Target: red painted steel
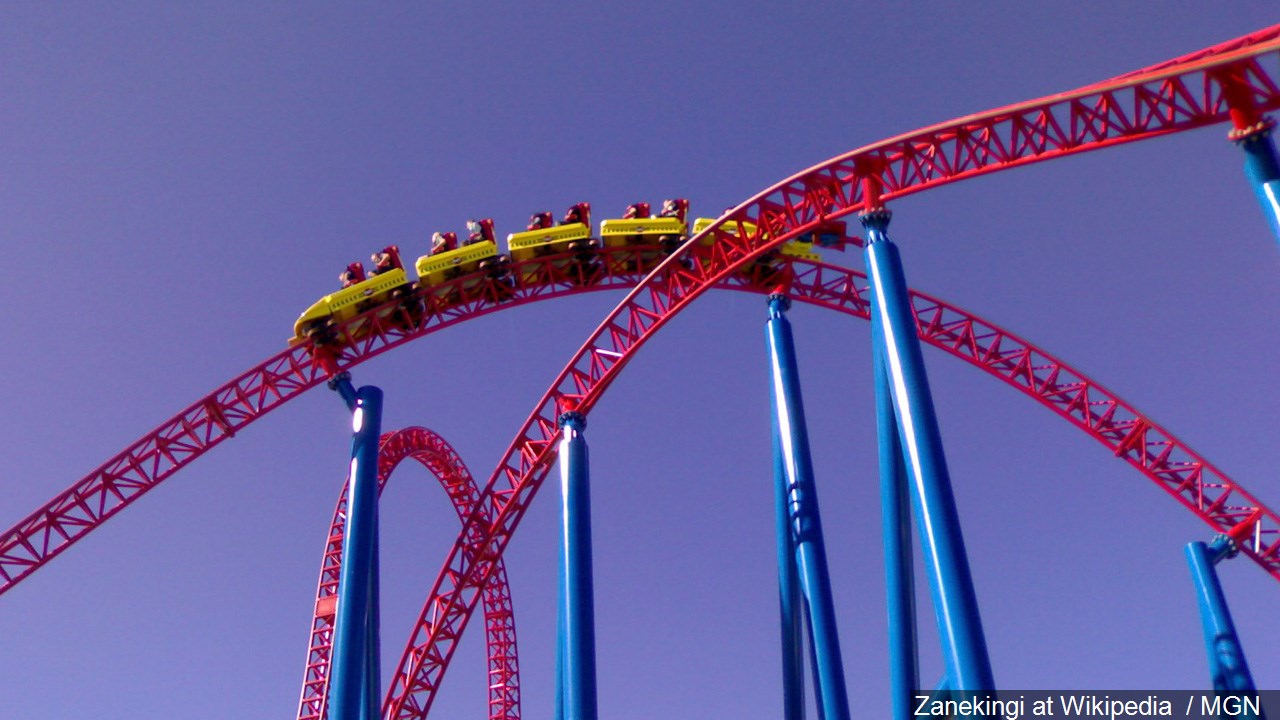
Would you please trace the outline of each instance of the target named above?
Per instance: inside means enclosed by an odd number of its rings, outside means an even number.
[[[347,494],[344,489],[336,506],[321,567],[298,715],[298,720],[319,720],[327,715],[327,700],[336,604],[340,580],[342,543],[345,529]],[[520,691],[516,635],[512,602],[503,564],[500,559],[492,577],[484,589],[482,600],[486,627],[489,720],[518,720],[520,716]],[[379,492],[384,489],[391,474],[404,459],[413,457],[438,479],[451,501],[461,522],[475,509],[480,490],[462,460],[451,446],[434,432],[419,426],[383,434],[380,440],[378,471]]]
[[[1244,551],[1275,577],[1280,577],[1280,517],[1176,437],[1144,416],[1103,386],[1017,336],[944,301],[913,291],[911,297],[921,339],[992,374],[1059,414],[1147,476],[1217,531],[1232,534]],[[451,592],[467,593],[468,570],[484,565],[483,548],[496,557],[520,518],[520,513],[539,487],[527,478],[514,491],[504,488],[495,492],[495,503],[505,503],[488,536],[467,540],[459,552],[452,553],[432,590],[431,607],[452,610],[432,622],[421,619],[389,689],[391,700],[384,708],[384,716],[400,718],[425,717],[448,657],[434,649],[434,634],[452,641],[465,629],[468,611],[450,606]],[[869,291],[864,275],[846,268],[789,259],[771,283],[761,283],[746,275],[729,275],[718,284],[720,288],[765,294],[774,290],[780,276],[793,299],[869,320]],[[555,449],[554,436],[545,445],[525,444],[520,460],[544,475],[552,466]],[[587,396],[572,397],[585,412]],[[608,367],[615,368],[626,358],[619,358]]]
[[[1230,109],[1218,77],[1231,76],[1233,103],[1246,103],[1252,113],[1280,106],[1279,70],[1273,65],[1280,54],[1280,40],[1274,39],[1152,72],[986,113],[885,141],[817,166],[767,190],[734,209],[683,246],[644,279],[600,325],[557,378],[523,426],[485,488],[482,503],[492,503],[497,517],[480,543],[460,535],[432,591],[433,606],[444,608],[434,623],[421,623],[393,683],[383,716],[397,718],[425,716],[446,657],[436,652],[440,637],[451,648],[474,606],[474,590],[482,585],[556,457],[556,410],[567,396],[575,399],[581,412],[587,413],[636,350],[691,301],[769,250],[829,219],[880,206],[887,200],[957,180],[1053,158],[1230,120]],[[1150,422],[1139,416],[1125,427],[1112,425],[1122,402],[1096,414],[1090,386],[1062,387],[1049,375],[1043,384],[1049,392],[1081,409],[1078,424],[1108,445],[1119,440],[1114,452],[1150,472],[1154,479],[1218,529],[1251,538],[1242,549],[1279,578],[1274,514],[1242,530],[1237,513],[1220,514],[1235,497],[1257,502],[1236,487],[1224,488],[1206,481],[1199,463],[1170,464],[1174,439],[1151,452]],[[1038,383],[1030,350],[1012,359],[1000,344],[983,350],[982,358],[1015,364],[1017,382]],[[709,249],[699,243],[704,237],[714,240]]]
[[[1276,64],[1280,42],[1280,25],[1173,61],[1072,92],[956,120],[878,143],[814,167],[755,197],[708,232],[718,241],[710,255],[720,268],[727,260],[763,252],[762,237],[735,238],[726,231],[742,221],[755,219],[781,243],[781,231],[945,183],[1065,155],[1226,121],[1229,113],[1219,85],[1211,78],[1230,72],[1236,94],[1257,113],[1280,106]],[[309,345],[301,345],[273,357],[227,383],[134,443],[0,536],[0,594],[186,464],[265,413],[322,381],[326,373],[312,361]],[[372,330],[344,350],[338,364],[349,367],[412,338],[492,310],[510,294],[512,303],[570,293],[601,280],[576,268],[566,272],[541,259],[536,281],[507,292],[490,286],[484,292],[455,303],[429,296],[425,317],[410,328],[394,327],[375,319]],[[650,283],[636,291],[654,297],[654,307],[636,307],[637,328],[658,309],[661,296]],[[706,287],[707,272],[672,282],[671,288],[680,290]],[[592,362],[611,364],[611,356],[592,353]]]
[[[738,272],[767,251],[819,223],[939,185],[1044,160],[1201,127],[1280,107],[1280,26],[1177,60],[1077,90],[937,125],[863,148],[801,173],[745,202],[702,234],[715,242],[709,249],[691,240],[635,288],[573,359],[526,424],[478,499],[483,512],[469,517],[431,596],[436,622],[421,624],[412,644],[412,668],[397,675],[387,706],[398,716],[419,716],[458,635],[520,516],[555,457],[555,404],[574,395],[588,411],[635,349],[683,307],[712,286],[748,284]],[[1128,460],[1216,528],[1228,530],[1245,544],[1244,552],[1280,578],[1276,515],[1182,444],[1093,383],[1011,336],[939,302],[934,311],[939,320],[921,323],[922,331],[937,326],[942,334],[923,338],[1029,391]],[[278,354],[225,385],[147,435],[0,536],[0,594],[180,468],[270,410],[322,381],[324,373],[304,345]],[[400,325],[367,312],[368,328],[344,347],[332,366],[349,367],[409,340],[502,306],[630,283],[621,265],[559,267],[551,257],[535,260],[535,280],[508,290],[490,286],[482,294],[451,299],[426,296],[423,317]],[[816,265],[833,274],[831,283],[853,282],[850,271]],[[756,289],[773,279],[754,275]]]
[[[310,342],[281,351],[216,389],[114,456],[0,536],[0,595],[177,471],[275,408],[327,380],[324,364],[313,359]],[[540,281],[508,292],[491,288],[456,300],[423,296],[425,311],[413,326],[397,325],[376,317],[388,308],[374,308],[339,328],[339,340],[347,343],[336,362],[343,367],[352,367],[408,341],[505,307],[574,294],[588,287],[552,267],[558,258],[549,256],[513,266],[513,273],[528,271],[537,275]],[[615,289],[633,286],[640,276],[618,273],[603,279],[591,289]],[[345,328],[368,320],[370,328],[359,340],[351,340]],[[440,287],[441,291],[460,290],[464,277]]]

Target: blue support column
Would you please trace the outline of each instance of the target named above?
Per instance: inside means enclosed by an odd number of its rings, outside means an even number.
[[[564,590],[566,580],[562,551],[559,572],[558,608],[557,617],[557,637],[555,667],[555,674],[556,682],[554,720],[565,720],[565,703],[564,694],[566,682],[565,675],[565,646],[564,637],[566,630],[566,624],[564,608],[565,603]]]
[[[345,373],[331,382],[331,386],[341,394],[353,411],[352,458],[348,485],[347,514],[342,553],[342,565],[335,623],[330,695],[328,703],[329,717],[335,720],[374,720],[381,713],[378,668],[379,643],[378,638],[377,463],[381,421],[382,391],[370,385],[355,391]]]
[[[556,687],[554,720],[566,720],[565,698],[564,696],[567,683],[566,674],[566,650],[565,635],[567,630],[566,611],[566,591],[567,579],[566,556],[562,538],[562,545],[558,561],[557,634],[555,668]]]
[[[566,412],[559,417],[562,434],[560,450],[562,498],[562,536],[561,559],[563,571],[563,582],[561,590],[561,625],[558,643],[562,649],[563,661],[557,696],[565,720],[597,720],[597,707],[592,561],[589,483],[589,461],[587,444],[582,435],[586,420],[578,412]]]
[[[792,540],[789,500],[791,489],[789,484],[778,418],[775,410],[772,420],[772,441],[774,462],[776,539],[779,585],[779,610],[784,711],[783,720],[803,720],[805,712],[804,691],[804,640],[802,622],[802,604],[796,560],[796,547]]]
[[[883,209],[864,214],[861,220],[867,232],[866,263],[872,287],[872,314],[880,321],[879,346],[891,393],[908,476],[913,486],[917,517],[948,676],[953,692],[968,693],[994,690],[994,682],[957,512],[925,370],[913,312],[898,250],[886,233],[891,214]]]
[[[1233,134],[1246,156],[1245,170],[1248,177],[1273,233],[1280,243],[1280,161],[1271,134],[1275,122],[1268,120],[1262,120],[1246,132]]]
[[[378,517],[374,515],[373,556],[370,575],[370,603],[367,615],[365,681],[363,685],[361,705],[363,711],[360,720],[377,720],[381,717],[380,664],[380,570]]]
[[[328,388],[339,394],[350,410],[354,412],[357,406],[358,399],[357,392],[351,382],[351,377],[348,372],[343,371],[328,381]]]
[[[1219,560],[1235,555],[1235,549],[1231,539],[1220,535],[1210,547],[1201,542],[1194,542],[1186,545],[1186,553],[1195,587],[1214,690],[1221,694],[1252,695],[1257,691],[1250,672],[1214,566]]]
[[[873,312],[872,328],[882,515],[882,530],[885,559],[890,673],[893,720],[909,720],[914,717],[913,691],[920,687],[918,677],[918,652],[915,617],[915,598],[911,535],[910,498],[889,381],[880,348],[883,344],[880,322]]]
[[[809,617],[809,637],[814,665],[814,681],[820,715],[823,720],[849,720],[849,708],[817,498],[810,456],[798,371],[790,326],[784,315],[789,303],[784,295],[772,295],[769,299],[769,318],[766,329],[771,361],[772,397],[787,492],[787,512],[799,580]]]

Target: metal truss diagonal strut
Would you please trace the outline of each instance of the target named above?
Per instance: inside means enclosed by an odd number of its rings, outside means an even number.
[[[651,272],[598,327],[557,378],[519,432],[486,487],[482,502],[492,502],[497,517],[486,535],[486,548],[501,552],[555,457],[558,434],[554,410],[565,396],[581,396],[580,410],[587,414],[635,350],[694,299],[759,256],[823,222],[940,184],[1056,157],[1227,121],[1231,112],[1222,87],[1213,77],[1225,67],[1250,80],[1248,92],[1255,108],[1272,109],[1280,104],[1275,62],[1280,51],[1280,38],[1109,84],[1099,84],[905,135],[837,158],[772,187],[729,212],[689,240]],[[459,538],[435,589],[453,624],[465,623],[474,589],[488,577],[491,565],[473,561],[466,542]],[[417,717],[411,688],[405,685],[391,709],[393,717]],[[1146,428],[1136,428],[1135,442],[1141,444]],[[425,648],[434,644],[433,633],[425,634]],[[979,678],[974,687],[990,685]]]
[[[342,492],[336,505],[320,572],[297,720],[320,720],[326,716],[326,699],[330,677],[334,614],[341,569],[341,548],[347,513],[347,494]],[[500,561],[482,596],[486,635],[489,699],[489,720],[520,720],[520,685],[514,612],[504,564]],[[444,439],[426,428],[410,427],[383,434],[379,444],[378,467],[378,492],[385,489],[391,475],[401,462],[409,458],[416,460],[440,482],[461,522],[473,511],[480,490],[459,455]]]

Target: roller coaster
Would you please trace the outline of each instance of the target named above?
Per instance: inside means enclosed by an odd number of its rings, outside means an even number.
[[[111,458],[0,536],[0,594],[6,592],[166,479],[268,413],[309,390],[328,383],[359,413],[362,403],[347,374],[363,362],[435,332],[502,309],[570,295],[613,289],[630,290],[553,381],[485,483],[477,483],[447,442],[423,427],[388,433],[373,451],[381,484],[405,457],[420,460],[446,487],[461,526],[409,639],[379,711],[386,718],[426,718],[463,629],[483,602],[489,655],[490,718],[521,716],[512,602],[504,579],[503,550],[564,447],[573,453],[591,410],[635,353],[668,322],[711,288],[768,295],[772,323],[782,323],[790,302],[801,302],[872,321],[882,382],[882,428],[927,423],[929,412],[916,405],[908,348],[915,337],[998,378],[1054,412],[1147,478],[1221,537],[1208,564],[1237,551],[1280,580],[1280,516],[1209,461],[1102,385],[1012,333],[935,297],[906,290],[888,232],[890,202],[928,189],[1017,167],[1222,123],[1232,124],[1231,139],[1243,148],[1260,201],[1274,224],[1280,215],[1280,175],[1265,113],[1280,108],[1280,25],[1205,50],[1088,86],[917,130],[838,156],[769,187],[716,218],[651,231],[607,220],[593,238],[589,219],[508,237],[509,258],[497,272],[479,262],[499,255],[493,238],[417,261],[418,283],[404,275],[380,274],[320,300],[299,319],[289,346],[208,393]],[[334,654],[344,573],[343,545],[357,512],[348,506],[354,493],[339,500],[323,558],[298,718],[334,717]],[[881,450],[902,441],[915,503],[946,502],[947,485],[929,486],[927,438],[904,431],[881,436]],[[991,690],[980,637],[947,647],[950,691]],[[936,581],[934,604],[973,613],[971,585],[962,577]],[[823,262],[813,246],[863,246],[871,276]],[[778,324],[776,404],[786,397],[786,324]],[[828,719],[849,716],[837,693],[817,699]],[[820,684],[833,693],[839,648],[834,669],[814,660]],[[843,217],[857,215],[866,237],[849,234]],[[925,541],[939,557],[964,551]],[[574,696],[571,682],[562,702],[595,702]],[[820,612],[806,590],[811,623]],[[935,559],[932,571],[940,576],[949,561]],[[575,651],[562,648],[559,660],[571,664]],[[568,710],[564,717],[595,717]],[[792,491],[807,482],[793,476]],[[900,299],[901,317],[890,305]]]
[[[574,204],[559,225],[553,225],[551,212],[536,212],[525,231],[508,235],[508,255],[499,252],[491,218],[468,221],[474,229],[465,245],[458,247],[455,233],[435,233],[431,254],[420,256],[415,264],[418,281],[408,278],[398,246],[388,246],[373,255],[386,265],[378,272],[366,274],[361,263],[351,263],[343,276],[350,280],[338,293],[326,295],[304,311],[295,323],[291,345],[309,341],[323,347],[338,343],[337,326],[372,308],[384,305],[380,318],[385,322],[398,315],[401,322],[413,325],[424,310],[421,294],[430,294],[442,302],[460,303],[473,296],[499,301],[510,296],[515,288],[569,279],[583,286],[597,282],[606,268],[601,259],[622,264],[608,267],[610,272],[649,271],[689,238],[688,200],[672,198],[663,204],[670,207],[669,213],[651,218],[649,203],[634,203],[623,217],[601,222],[598,237],[592,237],[589,202]],[[840,250],[857,239],[846,237],[846,223],[833,220],[817,230],[785,243],[775,252],[767,253],[743,271],[764,284],[777,273],[778,254],[817,261],[814,245]],[[553,255],[553,274],[540,273],[526,266],[528,260]],[[349,341],[366,333],[367,323],[345,323],[345,339]],[[701,217],[693,223],[693,231],[700,234],[716,220]],[[628,248],[627,252],[599,253],[600,248]],[[512,273],[510,266],[513,259],[523,264],[520,272]],[[711,247],[705,241],[697,247],[704,255]],[[756,234],[756,226],[745,224],[742,231]]]

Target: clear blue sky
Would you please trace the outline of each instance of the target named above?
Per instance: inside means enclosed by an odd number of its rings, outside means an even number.
[[[1273,3],[1113,3],[807,3],[799,10],[768,2],[520,3],[4,3],[0,12],[0,238],[6,264],[0,428],[0,526],[7,527],[202,394],[282,347],[298,312],[332,288],[340,268],[393,241],[411,258],[426,252],[431,231],[461,229],[468,216],[492,216],[503,235],[537,211],[590,200],[599,220],[636,201],[688,196],[697,215],[713,215],[798,170],[864,144],[953,117],[1081,86],[1276,23]],[[1122,395],[1276,508],[1280,257],[1241,174],[1241,158],[1220,127],[953,185],[897,203],[893,227],[912,286],[969,308],[1056,354]],[[347,461],[348,421],[339,399],[319,389],[267,417],[172,479],[0,600],[0,716],[18,718],[288,718],[295,712],[320,553]],[[615,719],[776,717],[779,711],[763,299],[709,295],[648,345],[591,416],[601,716]],[[998,684],[1026,688],[1206,688],[1208,676],[1182,546],[1209,529],[1096,442],[989,376],[932,351],[926,352]],[[869,334],[866,323],[799,307],[793,311],[852,704],[858,718],[888,713]],[[420,341],[359,368],[355,380],[386,388],[386,428],[420,424],[438,430],[484,478],[559,368],[620,297],[597,294],[499,313]],[[383,511],[384,667],[389,673],[457,524],[443,494],[421,469],[406,465],[393,479]],[[527,718],[548,716],[553,700],[555,508],[549,487],[530,512],[507,555],[516,606]],[[1280,688],[1280,586],[1244,559],[1222,570],[1259,685]],[[439,718],[484,716],[483,635],[469,632],[435,708]],[[939,675],[937,644],[929,634],[921,650],[924,678]],[[862,267],[856,252],[832,261]]]

